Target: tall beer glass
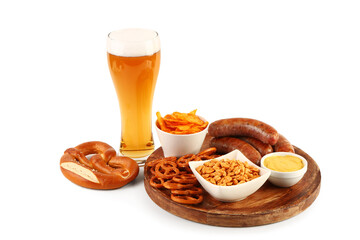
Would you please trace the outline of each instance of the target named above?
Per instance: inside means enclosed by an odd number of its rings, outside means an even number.
[[[151,154],[154,149],[154,144],[152,132],[152,105],[154,92],[159,70],[160,62],[160,40],[157,32],[146,29],[124,29],[122,30],[114,31],[108,34],[107,43],[107,50],[108,64],[110,72],[117,95],[121,114],[121,133],[120,152],[122,155],[137,159],[145,157]]]

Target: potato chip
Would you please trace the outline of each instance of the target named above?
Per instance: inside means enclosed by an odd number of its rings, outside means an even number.
[[[158,112],[156,113],[157,117],[157,122],[159,126],[160,129],[164,131],[168,131],[169,129],[167,128],[165,123],[160,113],[161,112]]]
[[[156,123],[159,128],[164,131],[173,134],[191,134],[199,132],[203,130],[208,126],[208,122],[206,121],[201,120],[196,114],[196,109],[188,113],[173,112],[172,114],[168,114],[163,117],[161,116],[160,112],[156,112],[157,119],[157,123]]]

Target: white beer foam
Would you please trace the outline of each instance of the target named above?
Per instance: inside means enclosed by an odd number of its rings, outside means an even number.
[[[124,29],[111,32],[108,36],[107,41],[107,52],[113,55],[129,57],[133,57],[142,56],[152,55],[160,50],[160,42],[159,38],[158,33],[152,30],[146,29],[132,28],[130,29]]]

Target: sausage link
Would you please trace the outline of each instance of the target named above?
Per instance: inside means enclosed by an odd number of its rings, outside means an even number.
[[[261,154],[252,146],[246,142],[240,139],[232,137],[221,137],[217,138],[212,138],[210,141],[210,147],[216,147],[216,148],[219,153],[224,153],[222,154],[228,153],[236,149],[237,149],[243,153],[249,160],[258,165],[259,165],[261,158]]]
[[[248,143],[254,147],[254,148],[258,150],[261,155],[262,156],[263,156],[269,153],[273,152],[273,149],[271,145],[263,142],[255,138],[249,137],[240,137],[238,138]]]
[[[244,136],[253,137],[263,142],[268,144],[273,145],[278,141],[279,135],[277,131],[271,126],[263,122],[254,119],[244,118],[230,118],[226,119],[222,119],[213,122],[209,125],[208,134],[214,137],[237,136]]]
[[[275,145],[273,147],[275,152],[290,152],[295,153],[294,147],[293,146],[283,135],[279,134],[279,139]]]

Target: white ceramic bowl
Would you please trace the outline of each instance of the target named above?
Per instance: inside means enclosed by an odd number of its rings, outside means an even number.
[[[254,179],[248,182],[236,185],[230,186],[219,186],[211,183],[203,178],[196,170],[197,167],[202,165],[207,162],[212,160],[198,161],[193,161],[189,162],[189,166],[199,182],[202,186],[211,196],[220,201],[227,202],[232,202],[239,201],[244,199],[258,190],[266,181],[270,175],[270,170],[262,168],[256,165],[249,160],[238,150],[235,150],[227,154],[215,159],[221,160],[219,159],[239,160],[243,162],[248,162],[250,166],[254,166],[260,170],[260,177]]]
[[[166,157],[174,156],[177,157],[183,156],[187,154],[197,154],[200,150],[204,141],[206,135],[208,131],[209,124],[203,131],[197,133],[191,134],[185,134],[181,135],[168,133],[159,129],[156,123],[155,125],[156,131],[165,156]],[[204,118],[199,116],[200,120],[206,121]]]
[[[266,155],[262,157],[261,162],[261,167],[267,169],[271,171],[271,174],[269,178],[269,181],[273,184],[280,187],[289,187],[294,185],[300,181],[306,172],[307,170],[307,162],[305,158],[299,155],[294,153],[284,152],[275,152]],[[296,171],[288,172],[281,172],[272,170],[267,168],[264,164],[264,162],[267,157],[274,156],[274,155],[283,156],[289,155],[297,157],[301,159],[304,165],[302,169]]]

